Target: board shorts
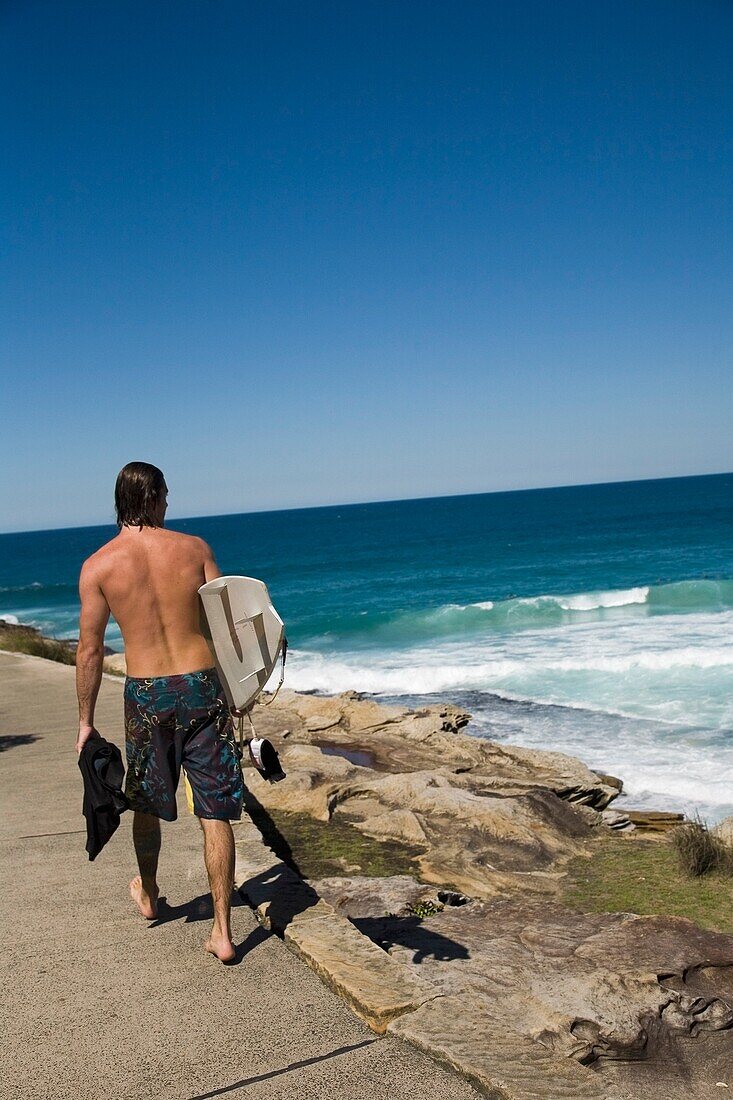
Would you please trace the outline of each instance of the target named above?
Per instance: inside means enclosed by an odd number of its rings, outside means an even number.
[[[125,792],[132,809],[172,821],[177,817],[176,791],[183,766],[193,797],[193,812],[200,818],[222,820],[240,820],[244,796],[244,787],[239,750],[227,701],[216,670],[212,668],[186,674],[152,678],[125,678],[124,706],[127,771]]]

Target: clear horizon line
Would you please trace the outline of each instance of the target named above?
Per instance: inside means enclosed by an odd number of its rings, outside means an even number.
[[[559,485],[537,485],[506,489],[407,497],[384,498],[312,505],[295,505],[272,509],[262,508],[239,512],[219,512],[170,517],[170,522],[177,523],[195,520],[223,518],[234,516],[265,515],[286,512],[308,511],[376,505],[452,499],[456,498],[500,495],[629,484],[662,481],[685,480],[692,478],[724,477],[733,475],[733,469],[699,474],[681,474],[656,477],[566,483]],[[70,530],[82,530],[117,526],[111,518],[109,522],[88,524],[78,524],[67,527],[33,528],[22,530],[0,530],[0,537],[7,535],[39,534]]]

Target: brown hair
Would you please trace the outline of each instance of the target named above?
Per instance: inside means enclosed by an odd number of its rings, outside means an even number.
[[[153,465],[143,462],[131,462],[124,466],[118,475],[115,487],[115,505],[118,529],[124,526],[153,527],[159,526],[155,516],[157,507],[166,490],[166,484],[162,471]]]

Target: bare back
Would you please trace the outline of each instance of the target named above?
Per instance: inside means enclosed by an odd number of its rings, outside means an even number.
[[[200,608],[197,590],[205,582],[221,575],[209,548],[203,540],[160,527],[123,527],[119,535],[103,547],[84,564],[88,583],[98,587],[123,635],[128,676],[155,677],[181,674],[209,667],[213,664],[212,655],[200,628]]]

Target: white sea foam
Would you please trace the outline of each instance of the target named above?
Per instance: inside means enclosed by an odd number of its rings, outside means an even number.
[[[564,611],[577,611],[581,612],[643,604],[647,602],[650,590],[649,585],[622,590],[613,590],[562,595],[544,594],[531,597],[518,597],[502,601],[486,600],[463,605],[453,603],[444,605],[438,609],[439,613],[477,609],[488,611],[503,607],[508,609],[512,606],[530,609],[554,606]]]
[[[540,608],[544,606],[555,606],[565,611],[592,611],[601,609],[643,604],[647,602],[650,590],[649,586],[642,586],[629,589],[588,592],[564,595],[544,594],[531,597],[518,597],[502,601],[487,600],[474,602],[467,605],[450,604],[442,606],[441,611],[466,610],[473,608],[490,611],[503,605],[530,608]]]
[[[622,590],[615,590],[556,597],[557,602],[564,610],[577,611],[590,611],[599,609],[646,603],[649,593],[649,586]]]
[[[623,778],[631,804],[653,808],[696,809],[715,820],[733,809],[733,610],[707,613],[595,619],[515,632],[486,631],[463,638],[445,638],[406,647],[343,648],[330,653],[294,649],[288,675],[289,687],[334,692],[351,689],[390,695],[456,697],[471,692],[464,705],[477,715],[478,731],[523,744],[566,751]],[[503,704],[509,716],[505,726],[497,725],[499,699],[516,701]]]
[[[658,630],[649,634],[647,647],[636,631],[632,637],[611,629],[602,632],[558,631],[504,637],[498,644],[494,638],[483,645],[474,638],[469,646],[454,642],[389,651],[342,651],[335,655],[304,651],[292,653],[290,676],[296,679],[298,688],[331,691],[354,689],[375,692],[433,692],[453,688],[495,691],[514,685],[513,696],[537,700],[539,687],[544,701],[593,705],[593,688],[614,679],[629,703],[627,713],[633,713],[635,690],[654,680],[661,683],[668,698],[675,690],[667,674],[674,673],[690,676],[699,672],[733,670],[733,645],[719,638],[707,640],[708,644],[673,645],[668,637],[664,646]],[[552,698],[553,689],[564,684],[575,685],[579,697]],[[634,681],[630,674],[654,674]],[[521,691],[523,683],[529,690]]]
[[[636,670],[646,670],[663,671],[681,669],[710,669],[733,665],[733,646],[722,646],[706,650],[701,650],[691,645],[680,649],[661,652],[642,652],[620,656],[603,656],[599,655],[588,657],[579,656],[546,661],[543,666],[549,674],[555,671],[574,671],[626,673]]]
[[[11,625],[19,625],[19,620],[17,616],[13,614],[8,613],[0,615],[0,620]]]
[[[613,678],[600,687],[594,675],[575,687],[577,697],[573,699],[570,690],[562,691],[552,679],[525,681],[520,692],[495,687],[490,695],[486,690],[487,666],[432,663],[388,662],[383,657],[369,665],[362,655],[350,655],[346,660],[296,652],[287,679],[289,687],[334,692],[350,688],[411,697],[437,694],[463,705],[475,715],[469,730],[512,743],[564,752],[623,779],[625,793],[619,808],[674,809],[715,821],[733,813],[733,741],[726,732],[733,723],[731,703],[725,712],[711,703],[710,714],[697,716],[721,723],[718,730],[690,726],[698,693],[664,682],[637,686],[637,698],[619,689]],[[507,664],[493,663],[494,671],[507,672]],[[728,698],[733,694],[733,678],[728,678]],[[465,702],[460,693],[465,691],[472,692]]]
[[[44,588],[43,583],[35,581],[28,584],[12,586],[0,586],[0,593],[19,593]],[[64,585],[50,585],[51,588],[68,587]]]

